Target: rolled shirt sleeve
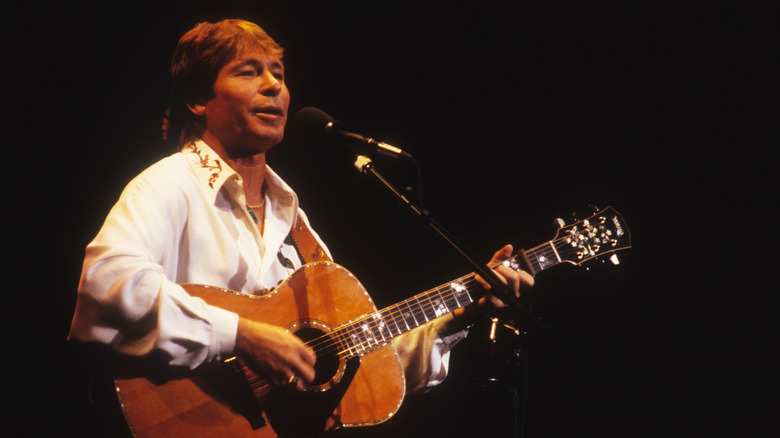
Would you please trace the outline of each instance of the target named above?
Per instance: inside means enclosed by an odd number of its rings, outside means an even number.
[[[188,256],[189,248],[180,248],[181,234],[188,225],[187,193],[183,195],[181,182],[175,182],[175,173],[166,175],[172,163],[168,162],[144,173],[129,184],[107,218],[96,238],[87,246],[78,293],[77,307],[71,326],[70,338],[78,341],[103,343],[124,354],[135,356],[144,356],[154,352],[166,357],[171,365],[194,368],[203,363],[227,357],[234,349],[239,315],[210,305],[191,295],[173,281],[179,274],[179,266]]]
[[[405,373],[408,394],[426,391],[442,382],[448,374],[450,352],[459,342],[466,338],[468,330],[454,328],[459,325],[451,313],[444,316],[395,338],[393,342]]]

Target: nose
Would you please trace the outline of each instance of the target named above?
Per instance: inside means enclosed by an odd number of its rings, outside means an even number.
[[[263,76],[260,87],[261,94],[268,96],[275,96],[281,93],[283,85],[283,81],[281,79],[277,78],[275,74],[267,70],[263,73]]]

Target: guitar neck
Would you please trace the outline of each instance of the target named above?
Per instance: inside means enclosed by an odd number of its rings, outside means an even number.
[[[337,327],[334,332],[340,355],[360,356],[388,344],[394,338],[424,324],[454,311],[473,302],[472,293],[481,289],[473,273],[446,284],[422,293],[379,311],[361,317]],[[559,229],[555,238],[530,249],[520,251],[515,257],[501,263],[517,271],[522,269],[533,275],[564,262],[576,265],[602,255],[630,247],[630,235],[621,215],[609,206],[589,218]]]
[[[391,340],[398,336],[474,302],[474,293],[482,290],[475,277],[477,275],[473,273],[419,294],[371,314],[366,315],[337,327],[333,332],[340,346],[341,354],[349,356],[361,356],[388,344]],[[544,244],[529,251],[523,251],[511,259],[502,263],[515,270],[523,269],[534,273],[553,266],[558,263],[544,255]]]
[[[518,256],[524,269],[532,275],[557,265],[567,259],[562,258],[561,254],[568,254],[570,251],[560,239],[556,239],[544,243],[533,248],[521,252]]]

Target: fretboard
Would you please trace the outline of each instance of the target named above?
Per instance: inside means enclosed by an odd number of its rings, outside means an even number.
[[[420,326],[452,312],[473,302],[472,292],[479,291],[481,287],[472,273],[446,284],[419,294],[401,302],[371,314],[365,315],[337,327],[331,334],[338,346],[339,355],[350,356],[361,356],[386,345],[394,338]],[[519,255],[502,263],[516,270],[523,269],[532,273],[536,273],[560,263],[560,258],[556,256],[558,250],[552,241],[526,251],[522,251]]]
[[[361,356],[388,344],[392,339],[411,330],[447,314],[474,301],[471,294],[478,286],[473,273],[454,281],[422,293],[371,314],[365,315],[337,327],[332,333],[343,355],[352,356]]]

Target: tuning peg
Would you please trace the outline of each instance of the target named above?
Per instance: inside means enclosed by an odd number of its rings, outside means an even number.
[[[557,218],[555,219],[554,220],[555,226],[560,229],[561,227],[562,229],[565,225],[565,221],[561,218]]]

